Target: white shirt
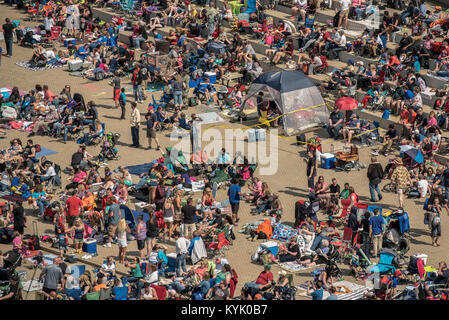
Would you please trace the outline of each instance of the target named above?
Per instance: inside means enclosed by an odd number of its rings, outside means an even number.
[[[44,176],[47,177],[51,176],[50,177],[56,176],[56,174],[55,170],[51,165],[47,170]]]
[[[51,18],[45,17],[44,21],[45,29],[45,30],[50,31],[52,27],[56,26],[55,25],[55,21]]]
[[[221,263],[216,263],[216,267],[215,269],[217,274],[217,270],[219,272],[224,268],[222,267],[226,264],[229,264],[229,261],[225,258],[221,258]]]
[[[420,194],[421,198],[425,198],[427,194],[428,186],[428,181],[424,179],[418,182],[418,189],[420,190]]]
[[[347,42],[346,36],[343,34],[340,39],[339,44],[340,46],[345,47]]]
[[[307,5],[307,0],[297,0],[298,5],[301,7],[303,7]]]
[[[105,263],[102,265],[102,269],[107,272],[111,272],[115,270],[116,268],[115,263],[111,263],[113,264],[109,266],[107,265],[109,264]]]
[[[350,5],[351,5],[351,0],[341,0],[340,3],[341,7],[340,8],[341,11],[348,10]]]
[[[188,252],[188,246],[190,245],[190,241],[187,239],[183,237],[179,237],[176,241],[176,254],[183,254]]]
[[[48,59],[52,59],[56,58],[56,56],[53,50],[49,50],[44,52],[44,56]]]

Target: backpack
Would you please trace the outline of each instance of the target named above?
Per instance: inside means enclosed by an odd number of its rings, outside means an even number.
[[[258,260],[260,264],[264,265],[271,264],[272,260],[271,259],[271,252],[268,250],[264,250],[259,256]]]
[[[39,152],[41,152],[41,146],[38,144],[36,144],[35,147],[36,153]]]
[[[33,235],[29,238],[28,243],[28,248],[30,251],[39,250],[40,250],[40,243],[39,238],[35,235]]]
[[[197,106],[198,104],[196,97],[190,97],[188,103],[189,107]]]
[[[100,81],[104,79],[104,73],[102,72],[97,72],[95,75],[95,79],[96,81]]]

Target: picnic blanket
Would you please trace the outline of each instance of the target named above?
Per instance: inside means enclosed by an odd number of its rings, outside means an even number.
[[[136,175],[140,175],[144,173],[146,173],[152,168],[154,164],[153,162],[148,162],[150,163],[146,163],[138,165],[129,166],[125,167],[128,171],[131,174]]]
[[[347,281],[343,280],[334,283],[334,285],[337,289],[338,300],[359,300],[363,298],[364,293],[370,289],[368,287]],[[307,296],[307,282],[298,286],[297,287],[299,295],[303,296]],[[327,299],[330,295],[328,291],[324,291],[323,296],[323,300]]]
[[[178,185],[178,189],[179,188],[185,191],[198,192],[203,191],[205,187],[205,183],[204,180],[199,180],[201,181],[192,181],[191,180],[192,188],[187,188],[182,185],[183,184]]]
[[[55,151],[41,146],[41,151],[37,152],[36,154],[36,158],[41,158],[39,157],[47,156],[59,153]]]
[[[440,80],[444,81],[445,82],[449,82],[449,77],[442,77],[438,76],[428,73],[427,72],[427,76]]]
[[[51,69],[62,67],[65,65],[63,64],[58,62],[50,64],[46,64],[45,66],[41,67],[32,67],[29,61],[23,61],[21,62],[17,62],[16,65],[19,65],[17,66],[22,67],[32,71],[48,70]]]
[[[279,223],[274,226],[274,228],[272,238],[272,239],[276,240],[285,241],[289,241],[290,238],[298,236],[298,230],[293,229],[290,227]]]
[[[44,263],[48,265],[49,265],[53,264],[53,260],[58,256],[51,254],[45,254],[44,256],[43,254]],[[34,263],[33,257],[30,257],[26,259],[32,263]]]
[[[208,113],[203,113],[196,115],[202,119],[201,123],[202,125],[207,124],[211,124],[224,121],[223,118],[219,117],[221,116],[215,112],[206,112]]]
[[[30,280],[21,282],[23,287],[23,289],[26,293],[26,291],[32,292],[35,291],[39,291],[43,289],[43,282],[41,282],[37,279],[33,279],[35,280]]]
[[[323,266],[323,264],[311,266],[311,267],[304,266],[295,261],[293,261],[289,262],[279,263],[279,267],[288,272],[294,273],[306,270],[312,268],[316,267]]]

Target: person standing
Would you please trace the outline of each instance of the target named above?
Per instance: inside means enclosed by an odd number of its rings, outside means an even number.
[[[307,170],[308,188],[310,189],[314,189],[314,185],[315,185],[314,181],[317,174],[317,160],[314,152],[313,152],[309,150],[308,153]]]
[[[64,275],[59,265],[63,260],[59,257],[55,257],[52,264],[47,265],[40,275],[39,280],[44,279],[43,290],[46,294],[51,294],[51,292],[56,292],[60,283],[63,289],[65,285],[65,280]]]
[[[118,108],[120,104],[120,99],[121,87],[121,83],[118,70],[114,73],[114,77],[110,84],[113,86],[113,98],[115,105],[116,108]]]
[[[181,277],[182,273],[186,273],[187,272],[186,267],[186,257],[190,243],[190,241],[183,236],[176,232],[174,236],[174,237],[176,241],[176,271],[177,277]]]
[[[107,247],[111,247],[112,241],[114,236],[116,235],[117,227],[120,221],[120,207],[118,203],[116,202],[111,198],[109,198],[107,202],[107,204],[109,208],[109,212],[105,212],[108,217],[108,223],[109,221],[108,230],[108,240],[106,244],[103,246]]]
[[[231,184],[228,190],[229,201],[231,205],[232,213],[232,219],[234,224],[238,223],[240,219],[238,217],[239,206],[240,200],[240,196],[243,196],[243,193],[241,192],[241,188],[238,182],[234,177],[231,181]]]
[[[139,215],[137,218],[137,222],[136,236],[137,244],[141,260],[143,257],[144,259],[145,253],[144,255],[146,235],[147,233],[146,224],[143,220],[143,215]]]
[[[157,116],[154,111],[154,107],[149,107],[148,112],[147,119],[146,124],[147,122],[147,130],[148,146],[148,150],[152,149],[151,148],[151,143],[153,138],[154,139],[156,144],[157,145],[156,150],[160,150],[160,147],[159,142],[156,135],[156,127],[158,122],[157,117]]]
[[[181,210],[182,214],[182,218],[184,226],[184,235],[188,235],[188,238],[192,238],[193,231],[195,230],[195,216],[198,212],[196,208],[193,205],[193,198],[189,197],[185,206],[183,206]]]
[[[135,102],[143,103],[142,88],[142,81],[143,81],[141,72],[140,67],[140,65],[136,65],[134,72],[133,70],[132,79],[134,98]]]
[[[189,93],[189,87],[190,77],[188,73],[184,71],[182,72],[183,76],[182,80],[183,84],[183,88],[182,93],[183,91],[182,97],[183,101],[187,101]],[[188,107],[188,104],[187,105]]]
[[[377,257],[379,250],[382,249],[382,244],[383,236],[385,229],[385,223],[383,218],[379,214],[379,209],[377,208],[373,210],[374,215],[372,217],[371,216],[369,221],[370,225],[370,233],[369,235],[373,244],[373,258]]]
[[[132,143],[131,147],[139,148],[140,146],[139,137],[140,117],[140,113],[138,109],[137,110],[137,106],[136,102],[131,102],[131,112],[130,121],[131,127]]]
[[[71,196],[66,202],[67,214],[67,218],[69,227],[72,227],[76,218],[79,217],[80,211],[81,210],[83,210],[83,203],[81,199],[75,196],[75,192],[73,192]]]
[[[24,229],[26,220],[24,212],[24,209],[21,201],[16,201],[14,205],[13,204],[14,209],[12,211],[14,219],[14,231],[18,231],[17,232],[22,235],[24,234]]]
[[[175,109],[180,111],[183,107],[183,99],[182,101],[183,95],[183,91],[185,84],[184,84],[180,75],[177,75],[172,83],[173,94],[174,100]]]
[[[126,99],[125,88],[121,88],[119,98],[119,104],[121,108],[121,115],[120,119],[125,119],[126,107]]]
[[[391,182],[395,184],[397,188],[397,192],[399,201],[399,206],[402,210],[403,208],[404,192],[407,187],[410,183],[411,186],[411,179],[410,174],[407,168],[404,166],[401,158],[397,158],[394,163],[398,166],[394,169],[394,171],[391,178]]]
[[[377,192],[379,200],[379,201],[382,200],[382,195],[378,185],[382,180],[383,176],[383,172],[382,165],[377,161],[377,157],[372,155],[371,159],[371,163],[368,168],[367,172],[367,176],[369,180],[369,189],[371,197],[371,202],[376,202],[376,199],[375,192]]]
[[[13,56],[12,55],[13,43],[13,33],[15,30],[15,28],[13,24],[11,24],[11,22],[9,18],[6,18],[5,20],[5,24],[3,24],[2,29],[3,29],[4,39],[6,46],[7,52],[6,56],[9,57]]]

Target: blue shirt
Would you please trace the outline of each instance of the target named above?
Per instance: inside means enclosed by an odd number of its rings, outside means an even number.
[[[315,291],[311,293],[312,299],[313,300],[323,300],[323,290],[322,288],[318,290],[315,290]]]
[[[240,197],[239,192],[241,192],[241,190],[240,186],[236,184],[232,184],[229,188],[228,193],[230,203],[239,203],[240,201]]]
[[[166,264],[168,263],[168,260],[165,254],[162,250],[159,250],[158,253],[158,260],[161,261]]]
[[[383,231],[384,220],[379,214],[378,216],[374,216],[370,217],[370,225],[372,228],[372,234],[374,235],[378,235],[382,233]]]

